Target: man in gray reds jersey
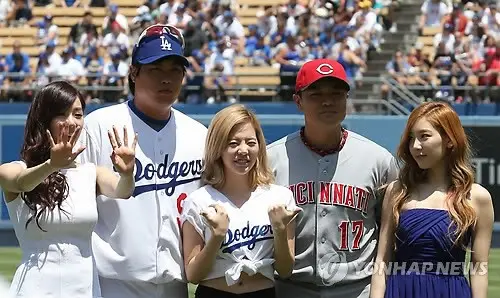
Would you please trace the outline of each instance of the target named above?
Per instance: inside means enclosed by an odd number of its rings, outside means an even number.
[[[186,196],[199,187],[205,141],[207,130],[205,126],[172,107],[180,92],[189,61],[183,56],[184,40],[178,29],[170,25],[156,24],[144,29],[133,49],[129,78],[130,89],[134,96],[132,100],[96,110],[87,116],[85,122],[85,151],[81,156],[83,162],[89,162],[112,168],[109,157],[113,149],[106,141],[108,129],[115,125],[118,131],[123,131],[123,127],[138,134],[136,153],[135,190],[130,200],[112,200],[101,195],[97,200],[99,217],[92,238],[92,246],[103,298],[187,298],[188,294],[184,271],[184,264],[181,251],[180,216]]]
[[[346,103],[350,87],[347,81],[345,70],[338,62],[326,59],[319,59],[305,63],[297,75],[294,100],[298,107],[304,114],[305,126],[298,131],[284,137],[268,146],[268,156],[278,184],[288,186],[294,194],[297,205],[305,210],[298,215],[296,231],[296,256],[294,269],[290,279],[276,281],[277,298],[310,298],[315,297],[342,298],[369,297],[371,273],[371,264],[375,256],[378,232],[375,218],[376,190],[381,186],[395,179],[397,175],[395,159],[387,150],[367,139],[342,127],[341,123],[346,115]]]

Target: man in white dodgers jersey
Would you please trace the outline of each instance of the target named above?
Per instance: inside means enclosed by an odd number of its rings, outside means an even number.
[[[325,59],[318,59],[304,63],[297,76],[294,100],[298,107],[304,114],[305,126],[298,131],[284,137],[268,146],[268,156],[278,184],[288,186],[294,194],[297,206],[304,210],[297,216],[296,236],[295,265],[291,278],[284,280],[276,280],[277,297],[296,298],[322,297],[337,298],[369,297],[369,285],[371,278],[370,264],[373,260],[376,250],[378,232],[375,218],[376,192],[379,187],[395,179],[397,175],[396,163],[392,155],[385,149],[371,141],[340,126],[346,115],[346,102],[350,88],[344,68],[336,61]]]
[[[82,161],[113,167],[108,159],[112,149],[106,141],[107,131],[112,125],[125,126],[131,131],[136,131],[139,139],[136,151],[135,191],[133,196],[125,204],[102,197],[97,199],[99,218],[93,236],[93,250],[98,271],[103,298],[126,298],[161,297],[184,298],[188,297],[181,251],[180,223],[183,201],[189,193],[199,188],[199,181],[202,168],[202,160],[207,128],[200,123],[171,107],[180,93],[188,62],[183,55],[184,39],[178,29],[169,25],[157,24],[144,29],[134,47],[129,74],[129,87],[135,98],[127,102],[100,109],[90,113],[86,119],[86,150],[82,156]]]

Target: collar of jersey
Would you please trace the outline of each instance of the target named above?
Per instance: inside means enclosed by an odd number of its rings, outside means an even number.
[[[140,111],[137,107],[134,102],[134,99],[128,101],[128,105],[131,110],[142,120],[146,123],[150,123],[158,125],[166,125],[169,121],[171,117],[172,113],[170,113],[170,115],[168,119],[166,120],[159,120],[152,118],[148,116],[144,113]]]

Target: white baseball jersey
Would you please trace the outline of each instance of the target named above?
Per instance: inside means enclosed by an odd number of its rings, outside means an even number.
[[[207,129],[200,123],[173,108],[169,122],[158,132],[143,121],[144,116],[134,109],[130,101],[97,110],[89,114],[85,121],[86,137],[84,141],[87,147],[82,154],[82,162],[90,162],[113,169],[110,157],[112,150],[107,133],[115,124],[123,141],[123,126],[127,126],[129,143],[133,141],[133,132],[138,133],[138,143],[136,148],[135,189],[133,196],[127,200],[113,200],[102,196],[98,197],[98,221],[92,238],[94,254],[99,275],[106,278],[130,281],[142,281],[157,284],[166,283],[173,280],[185,281],[183,261],[181,252],[180,219],[184,198],[199,187],[205,141]]]
[[[224,206],[229,218],[229,227],[225,238],[217,254],[213,267],[205,280],[224,277],[229,286],[233,285],[238,282],[241,272],[251,275],[258,273],[274,281],[274,271],[273,267],[274,259],[273,253],[274,243],[273,233],[268,214],[268,208],[273,204],[283,204],[290,210],[296,210],[295,203],[292,193],[288,188],[272,184],[268,186],[260,186],[252,193],[250,199],[239,208],[232,203],[226,196],[211,186],[207,185],[190,194],[185,203],[181,222],[189,221],[206,243],[212,236],[210,226],[200,214],[201,210],[207,210],[211,204],[218,204]]]
[[[351,292],[358,292],[369,284],[371,272],[369,266],[375,256],[378,233],[375,218],[376,188],[395,179],[397,175],[397,169],[392,155],[385,149],[371,141],[349,130],[346,142],[340,152],[322,157],[305,146],[301,139],[299,130],[269,145],[268,152],[272,170],[275,174],[277,184],[289,187],[295,196],[296,204],[304,210],[297,216],[296,241],[296,259],[291,281],[298,285],[302,282],[314,289],[324,289],[328,286],[333,286],[332,291],[345,284]],[[344,298],[357,296],[343,294]]]

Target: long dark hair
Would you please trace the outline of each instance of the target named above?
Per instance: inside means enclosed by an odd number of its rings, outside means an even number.
[[[64,81],[55,81],[42,88],[36,95],[30,107],[26,121],[23,146],[21,152],[21,159],[26,163],[27,167],[37,166],[50,158],[50,143],[47,135],[46,130],[50,130],[50,122],[57,116],[66,113],[72,106],[77,98],[80,100],[83,110],[85,110],[85,102],[83,97],[79,91],[69,83]],[[26,222],[26,228],[31,221],[35,218],[36,223],[39,228],[44,231],[39,223],[39,219],[43,214],[46,209],[54,210],[56,206],[61,210],[61,205],[68,195],[68,185],[65,176],[59,172],[55,172],[50,175],[30,192],[25,192],[20,195],[33,214]]]

